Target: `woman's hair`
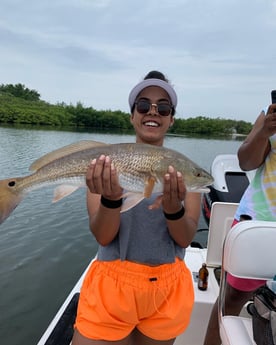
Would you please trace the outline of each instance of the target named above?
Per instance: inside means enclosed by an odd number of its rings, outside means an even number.
[[[169,82],[168,80],[163,73],[155,70],[151,71],[144,77],[144,80],[149,79],[156,78],[154,79],[159,79],[164,81]]]

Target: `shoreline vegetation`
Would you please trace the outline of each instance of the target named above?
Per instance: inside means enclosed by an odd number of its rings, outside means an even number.
[[[35,90],[30,90],[22,84],[2,84],[0,87],[0,126],[23,126],[40,127],[54,129],[65,128],[83,130],[81,129],[127,131],[132,132],[132,126],[129,120],[130,114],[117,110],[97,110],[92,107],[84,107],[80,101],[75,105],[68,105],[64,103],[51,104],[40,99],[40,94]],[[220,117],[214,118],[205,117],[201,115],[196,117],[177,118],[177,113],[174,125],[168,132],[169,135],[191,135],[227,137],[237,138],[246,136],[250,131],[252,127],[251,123],[240,120],[225,119]]]

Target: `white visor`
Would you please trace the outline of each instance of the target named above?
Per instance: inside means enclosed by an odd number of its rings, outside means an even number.
[[[131,110],[140,92],[147,87],[153,86],[157,86],[165,90],[168,94],[171,100],[171,102],[174,108],[176,108],[177,104],[177,96],[175,91],[172,86],[168,83],[160,79],[152,78],[144,80],[136,85],[131,91],[129,95],[129,105]]]

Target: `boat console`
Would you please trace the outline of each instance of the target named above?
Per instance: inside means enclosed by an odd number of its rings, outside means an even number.
[[[249,171],[243,171],[239,166],[238,158],[236,154],[222,154],[216,156],[211,166],[210,172],[214,179],[214,183],[209,187],[210,191],[209,193],[204,193],[202,200],[202,212],[204,217],[207,224],[209,224],[210,218],[211,207],[213,202],[222,202],[239,203],[240,200],[245,190],[253,178],[255,174],[255,170]]]

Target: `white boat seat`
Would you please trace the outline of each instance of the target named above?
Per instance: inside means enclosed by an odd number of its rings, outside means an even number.
[[[225,315],[223,318],[220,329],[221,337],[223,340],[223,344],[236,345],[251,345],[256,344],[253,339],[252,322],[250,318],[243,317],[229,316]]]
[[[275,248],[276,238],[276,222],[254,221],[243,221],[231,228],[225,239],[223,250],[221,283],[219,293],[219,305],[218,310],[220,334],[221,340],[223,345],[250,345],[255,344],[253,337],[252,321],[250,317],[246,318],[239,316],[230,316],[225,314],[224,309],[224,304],[226,284],[226,272],[230,273],[234,276],[241,278],[258,279],[268,280],[273,279],[276,272],[276,252]]]
[[[211,211],[209,227],[206,263],[208,267],[220,267],[222,262],[222,252],[224,240],[226,235],[230,229],[233,222],[238,203],[222,202],[213,202],[212,204]]]

